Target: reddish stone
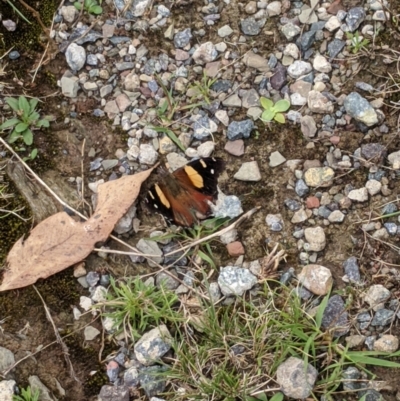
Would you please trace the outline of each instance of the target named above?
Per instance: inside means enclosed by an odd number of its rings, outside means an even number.
[[[320,206],[320,202],[318,198],[314,196],[311,196],[306,199],[306,205],[308,209],[318,208]]]
[[[233,141],[228,141],[224,147],[225,151],[232,155],[237,156],[242,156],[244,153],[245,148],[244,143],[245,142],[241,139]]]
[[[228,252],[230,256],[237,257],[244,254],[245,252],[243,245],[240,241],[236,241],[229,243],[226,247]]]
[[[330,140],[333,145],[338,145],[340,141],[340,137],[335,135],[331,137],[330,136]]]
[[[341,4],[341,0],[336,0],[328,7],[327,12],[330,14],[335,15],[337,14],[339,10],[344,10],[344,6]]]

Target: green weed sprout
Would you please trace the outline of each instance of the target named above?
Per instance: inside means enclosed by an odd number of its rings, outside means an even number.
[[[88,12],[89,14],[93,14],[97,15],[101,14],[103,10],[101,6],[98,4],[101,4],[101,0],[99,2],[96,0],[84,0],[83,3],[84,10]],[[80,11],[82,7],[82,2],[76,1],[74,4],[75,8]]]
[[[43,127],[49,127],[50,123],[48,118],[40,119],[40,114],[35,110],[39,99],[33,98],[28,101],[23,95],[18,98],[6,98],[5,101],[12,109],[16,115],[15,117],[5,121],[4,123],[0,125],[0,130],[13,129],[6,141],[12,143],[22,140],[25,145],[28,146],[32,145],[33,141],[33,134],[32,130]],[[33,149],[30,153],[28,158],[33,159],[37,156],[37,149]],[[27,150],[23,147],[19,147],[18,150],[23,151]]]
[[[282,113],[288,110],[290,106],[290,102],[284,99],[278,101],[274,104],[272,100],[264,97],[260,97],[260,102],[264,110],[261,116],[261,120],[265,122],[270,122],[273,120],[283,124],[286,122],[284,115]]]
[[[350,32],[346,32],[347,39],[351,40],[350,48],[353,54],[357,54],[360,50],[365,49],[366,49],[366,47],[370,42],[369,40],[364,38],[360,38],[359,31],[356,31],[354,34]]]
[[[38,401],[39,399],[40,393],[38,389],[35,389],[35,391],[32,391],[31,387],[29,386],[25,389],[21,388],[21,395],[13,395],[13,401]]]

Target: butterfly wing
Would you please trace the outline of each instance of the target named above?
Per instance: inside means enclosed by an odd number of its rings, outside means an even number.
[[[207,216],[210,212],[210,207],[207,201],[212,201],[217,192],[217,181],[219,173],[222,171],[224,163],[220,158],[203,158],[191,162],[167,176],[161,181],[153,186],[149,191],[146,200],[151,207],[156,211],[164,215],[167,219],[172,220],[177,224],[184,226],[190,226],[194,224],[197,219],[197,215]]]

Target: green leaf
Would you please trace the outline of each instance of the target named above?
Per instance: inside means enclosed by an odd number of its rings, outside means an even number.
[[[101,9],[103,8],[97,5],[95,6],[91,6],[89,10],[89,14],[90,13],[97,15],[101,14],[103,10]]]
[[[17,111],[19,110],[18,99],[14,98],[6,98],[5,100],[8,105],[15,111]]]
[[[21,122],[20,120],[16,118],[12,118],[12,119],[7,120],[1,125],[0,126],[0,130],[6,129],[12,127]]]
[[[48,120],[46,119],[42,119],[38,121],[36,125],[38,127],[46,127],[46,128],[50,126],[50,124]]]
[[[326,307],[328,304],[329,299],[330,295],[330,291],[328,294],[326,294],[321,302],[318,306],[317,312],[315,316],[315,323],[317,323],[317,326],[320,330],[322,322],[322,318],[324,315]]]
[[[274,104],[272,100],[264,97],[261,97],[260,100],[260,102],[263,108],[267,110],[273,107]]]
[[[166,134],[184,153],[186,149],[173,131],[168,129],[169,128],[157,127],[152,127],[153,130],[157,132],[161,132]]]
[[[27,129],[28,128],[28,124],[21,122],[20,123],[16,125],[15,130],[16,132],[21,133]]]
[[[280,392],[276,393],[270,400],[271,401],[282,401],[284,398],[284,394]]]
[[[286,111],[290,108],[290,104],[288,100],[282,99],[275,103],[274,107],[277,112],[284,112]]]
[[[23,134],[24,143],[29,146],[30,145],[33,143],[33,134],[31,130],[30,129],[26,129],[23,133],[22,136]]]
[[[265,121],[266,122],[271,122],[275,115],[275,111],[270,109],[268,109],[263,112],[261,116],[261,120]]]
[[[32,150],[29,156],[30,156],[31,161],[32,160],[36,158],[38,151],[36,148]]]
[[[13,143],[18,140],[18,139],[22,137],[15,129],[10,135],[7,140],[9,144],[10,143]]]
[[[284,124],[286,121],[284,115],[281,113],[276,113],[274,117],[275,121],[280,122],[278,123]]]
[[[38,120],[40,118],[40,114],[38,112],[34,111],[28,116],[28,119],[30,122]]]
[[[82,4],[81,3],[77,1],[78,2],[74,2],[74,5],[77,10],[80,11],[82,7]]]
[[[18,101],[18,105],[20,110],[23,110],[24,115],[27,116],[30,114],[30,106],[28,101],[24,96],[20,96]]]
[[[30,106],[30,110],[32,113],[35,109],[38,103],[38,99],[34,98],[32,98],[32,100],[31,98],[29,102]]]

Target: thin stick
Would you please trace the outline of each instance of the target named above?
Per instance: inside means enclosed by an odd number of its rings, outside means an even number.
[[[43,298],[38,290],[34,284],[33,286],[34,290],[35,290],[42,302],[44,307],[47,319],[49,320],[53,328],[58,343],[60,344],[63,351],[64,357],[66,362],[70,369],[70,376],[76,381],[80,383],[80,381],[76,375],[71,361],[69,357],[68,348],[62,339],[53,320],[49,310]]]

